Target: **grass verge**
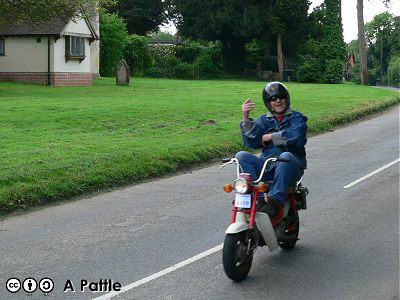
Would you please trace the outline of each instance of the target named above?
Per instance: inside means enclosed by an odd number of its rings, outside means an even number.
[[[93,87],[49,87],[12,83],[0,83],[0,140],[0,212],[7,213],[19,208],[25,208],[136,182],[182,170],[194,165],[198,165],[213,158],[232,154],[243,147],[238,126],[241,115],[240,106],[245,98],[250,97],[257,103],[254,117],[266,112],[261,99],[262,82],[231,80],[203,81],[191,81],[135,78],[129,87],[116,86],[114,79],[106,78],[96,81]],[[315,134],[383,109],[399,102],[399,93],[350,84],[324,85],[288,83],[293,108],[309,116],[309,133]]]

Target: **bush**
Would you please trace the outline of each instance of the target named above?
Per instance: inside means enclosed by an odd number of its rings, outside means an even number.
[[[100,16],[100,74],[103,76],[114,76],[116,71],[117,64],[123,57],[123,51],[128,37],[128,33],[124,22],[122,18],[115,14],[101,13]]]
[[[130,35],[127,40],[126,45],[124,51],[124,57],[126,61],[131,68],[132,72],[136,72],[141,71],[142,73],[147,69],[152,66],[153,59],[150,52],[150,49],[147,42],[147,38],[142,36],[136,35]]]
[[[145,75],[149,77],[155,78],[159,78],[164,77],[164,75],[161,69],[157,67],[152,67],[147,70],[146,69]]]
[[[156,46],[151,46],[151,51],[155,61],[155,66],[157,66],[162,72],[164,76],[169,77],[174,77],[175,75],[176,67],[180,61],[176,58],[175,53],[175,46],[171,46],[155,45]]]
[[[303,56],[302,58],[302,62],[299,66],[295,68],[294,73],[295,76],[298,82],[319,82],[320,80],[321,73],[321,69],[317,59],[314,58],[310,56]]]
[[[193,64],[200,54],[202,50],[200,44],[196,43],[191,43],[193,44],[185,45],[177,45],[175,48],[175,56],[182,62],[188,63],[189,64]]]
[[[195,65],[189,64],[184,62],[180,62],[176,67],[175,72],[175,77],[181,79],[192,79],[196,78],[196,69],[197,69]]]
[[[389,62],[387,76],[389,85],[391,85],[400,86],[400,56],[393,56],[390,60]]]
[[[323,74],[320,79],[320,82],[325,83],[341,83],[343,80],[343,64],[341,60],[337,59],[331,59],[326,61],[323,70],[324,70]]]
[[[202,52],[199,56],[195,63],[197,65],[199,73],[199,77],[205,79],[217,78],[221,77],[222,73],[223,64],[222,53],[220,44],[216,43],[209,43],[208,47],[204,48]]]
[[[158,76],[158,75],[162,74],[163,77],[186,79],[203,78],[208,79],[221,77],[222,71],[222,55],[220,43],[210,43],[206,46],[202,46],[198,43],[192,43],[187,45],[170,46],[156,45],[150,47],[151,54],[154,59],[154,66],[158,68],[158,70],[149,70],[145,72],[147,76],[155,77],[154,74]]]
[[[378,70],[374,69],[368,69],[368,73],[369,85],[374,86],[378,83],[379,84],[383,84],[384,82],[384,78],[380,78],[380,75],[377,76],[378,72]]]

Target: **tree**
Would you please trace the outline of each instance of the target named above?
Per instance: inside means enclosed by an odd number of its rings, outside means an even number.
[[[305,41],[308,19],[308,14],[309,2],[306,0],[277,0],[270,2],[270,8],[267,20],[267,26],[273,34],[276,40],[277,63],[278,65],[280,80],[283,80],[284,60],[283,44],[287,40],[292,40],[291,47],[287,47],[288,49],[294,50]]]
[[[293,52],[301,45],[303,37],[307,35],[301,32],[306,29],[307,12],[309,5],[308,0],[233,0],[229,1],[223,0],[211,0],[207,1],[199,0],[186,1],[174,0],[169,0],[170,10],[174,12],[175,22],[180,34],[185,37],[217,41],[221,41],[226,72],[239,73],[243,71],[246,53],[245,44],[255,39],[261,41],[274,51],[279,58],[278,63],[281,75],[283,72],[285,51]]]
[[[44,0],[0,0],[0,24],[11,24],[15,25],[21,23],[31,23],[38,24],[47,22],[55,17],[61,18],[63,20],[67,23],[71,19],[79,18],[82,15],[90,16],[93,12],[93,7],[103,8],[113,4],[114,0],[50,0],[52,1]]]
[[[367,59],[367,51],[365,37],[364,21],[363,14],[363,0],[357,0],[357,9],[358,31],[358,35],[360,54],[359,52],[360,58],[360,68],[361,84],[368,84],[369,82],[368,76]]]
[[[164,1],[160,0],[119,0],[116,6],[111,7],[109,11],[112,13],[117,13],[124,19],[127,24],[127,29],[130,34],[145,35],[149,32],[155,32],[162,23],[166,21],[166,15]]]
[[[143,36],[135,35],[130,35],[127,40],[124,50],[124,57],[130,68],[132,72],[140,72],[143,74],[145,70],[149,68],[152,63],[152,59],[149,46],[147,37]]]
[[[321,82],[328,83],[336,83],[342,81],[343,73],[343,64],[345,63],[346,55],[346,50],[340,22],[339,0],[325,0],[326,14],[324,24],[324,32],[320,47],[319,58],[321,62]]]
[[[100,74],[103,76],[115,76],[116,67],[120,59],[123,58],[124,49],[128,39],[128,35],[127,31],[126,26],[122,18],[115,14],[109,14],[104,12],[100,14]]]
[[[220,41],[222,45],[222,51],[224,59],[225,71],[232,73],[239,73],[243,70],[243,66],[245,61],[245,43],[250,41],[253,36],[263,31],[266,17],[265,13],[267,9],[267,1],[257,0],[248,1],[240,0],[224,1],[226,0],[211,0],[207,1],[199,0],[185,1],[173,0],[168,1],[170,15],[174,18],[179,34],[184,37],[213,41]]]
[[[361,84],[368,84],[369,82],[368,74],[367,57],[367,51],[365,37],[364,21],[363,14],[363,0],[357,0],[357,9],[358,31],[358,36],[360,52],[360,66]],[[387,7],[391,2],[391,0],[381,0],[383,4]]]
[[[369,52],[371,57],[373,61],[374,67],[377,71],[379,68],[379,74],[375,74],[382,79],[387,70],[389,61],[392,54],[392,52],[396,52],[396,48],[400,48],[400,36],[396,32],[396,18],[388,12],[385,12],[375,16],[373,20],[365,25],[365,32],[368,45]]]
[[[321,5],[315,8],[309,17],[309,38],[300,54],[301,62],[295,70],[297,80],[304,82],[338,83],[342,81],[343,72],[343,68],[346,58],[346,49],[341,28],[340,15],[340,0],[326,0]]]

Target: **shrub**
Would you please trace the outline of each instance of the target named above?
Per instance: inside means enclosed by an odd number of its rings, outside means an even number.
[[[157,67],[150,67],[150,68],[146,70],[145,75],[149,77],[155,78],[159,78],[164,77],[164,75],[161,69]]]
[[[198,65],[199,73],[199,77],[205,79],[215,78],[219,76],[220,75],[220,71],[217,67],[213,62],[212,55],[211,57],[210,53],[203,52],[199,57],[197,61],[196,62],[197,67]]]
[[[390,60],[389,62],[387,75],[388,79],[388,83],[391,85],[400,86],[400,56],[393,56]]]
[[[124,22],[122,18],[115,14],[109,14],[104,12],[100,14],[100,74],[103,76],[114,76],[116,71],[117,63],[118,65],[119,60],[123,58],[123,51],[128,37],[128,33]]]
[[[158,75],[161,73],[163,77],[177,78],[186,79],[203,78],[207,79],[220,77],[222,68],[222,58],[221,45],[218,43],[210,43],[206,46],[202,46],[198,43],[194,42],[187,45],[168,46],[160,45],[155,45],[150,47],[151,54],[154,59],[154,66],[158,68],[158,71],[153,70],[149,70],[145,72],[148,77],[150,73]]]
[[[175,56],[182,62],[193,64],[200,54],[202,50],[200,44],[196,43],[192,43],[188,45],[177,45],[175,48]]]
[[[147,38],[142,36],[136,35],[130,35],[127,39],[126,45],[124,51],[124,57],[126,61],[130,67],[133,72],[141,71],[143,73],[147,69],[152,66],[152,61],[153,59],[150,52],[150,49],[147,42]]]
[[[195,65],[189,64],[184,62],[180,62],[176,67],[175,72],[175,77],[181,79],[192,79],[196,78],[195,73],[196,75],[196,69],[197,69]]]
[[[202,52],[199,56],[195,63],[197,65],[199,73],[199,77],[204,79],[219,78],[222,74],[223,63],[221,47],[219,43],[209,43],[208,47],[204,48]]]
[[[324,70],[324,71],[320,79],[320,82],[325,83],[341,83],[343,80],[343,63],[341,60],[337,59],[332,59],[325,61]]]
[[[162,72],[164,76],[169,77],[174,77],[175,75],[175,69],[179,62],[177,58],[175,56],[175,46],[174,46],[153,45],[155,46],[151,46],[151,51],[155,61],[155,66],[156,66],[161,69]]]
[[[375,85],[378,83],[383,84],[384,82],[384,78],[380,78],[380,75],[377,76],[378,72],[378,70],[374,69],[368,69],[368,72],[369,84],[374,86]]]
[[[318,60],[310,56],[303,56],[302,59],[302,63],[295,69],[294,74],[298,82],[320,82],[321,70]]]

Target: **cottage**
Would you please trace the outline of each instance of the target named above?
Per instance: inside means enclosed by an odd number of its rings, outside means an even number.
[[[65,21],[57,17],[45,24],[37,25],[28,24],[0,26],[0,81],[16,81],[58,86],[75,86],[92,85],[92,78],[99,76],[99,34],[98,17],[91,21],[83,17],[75,20]]]

